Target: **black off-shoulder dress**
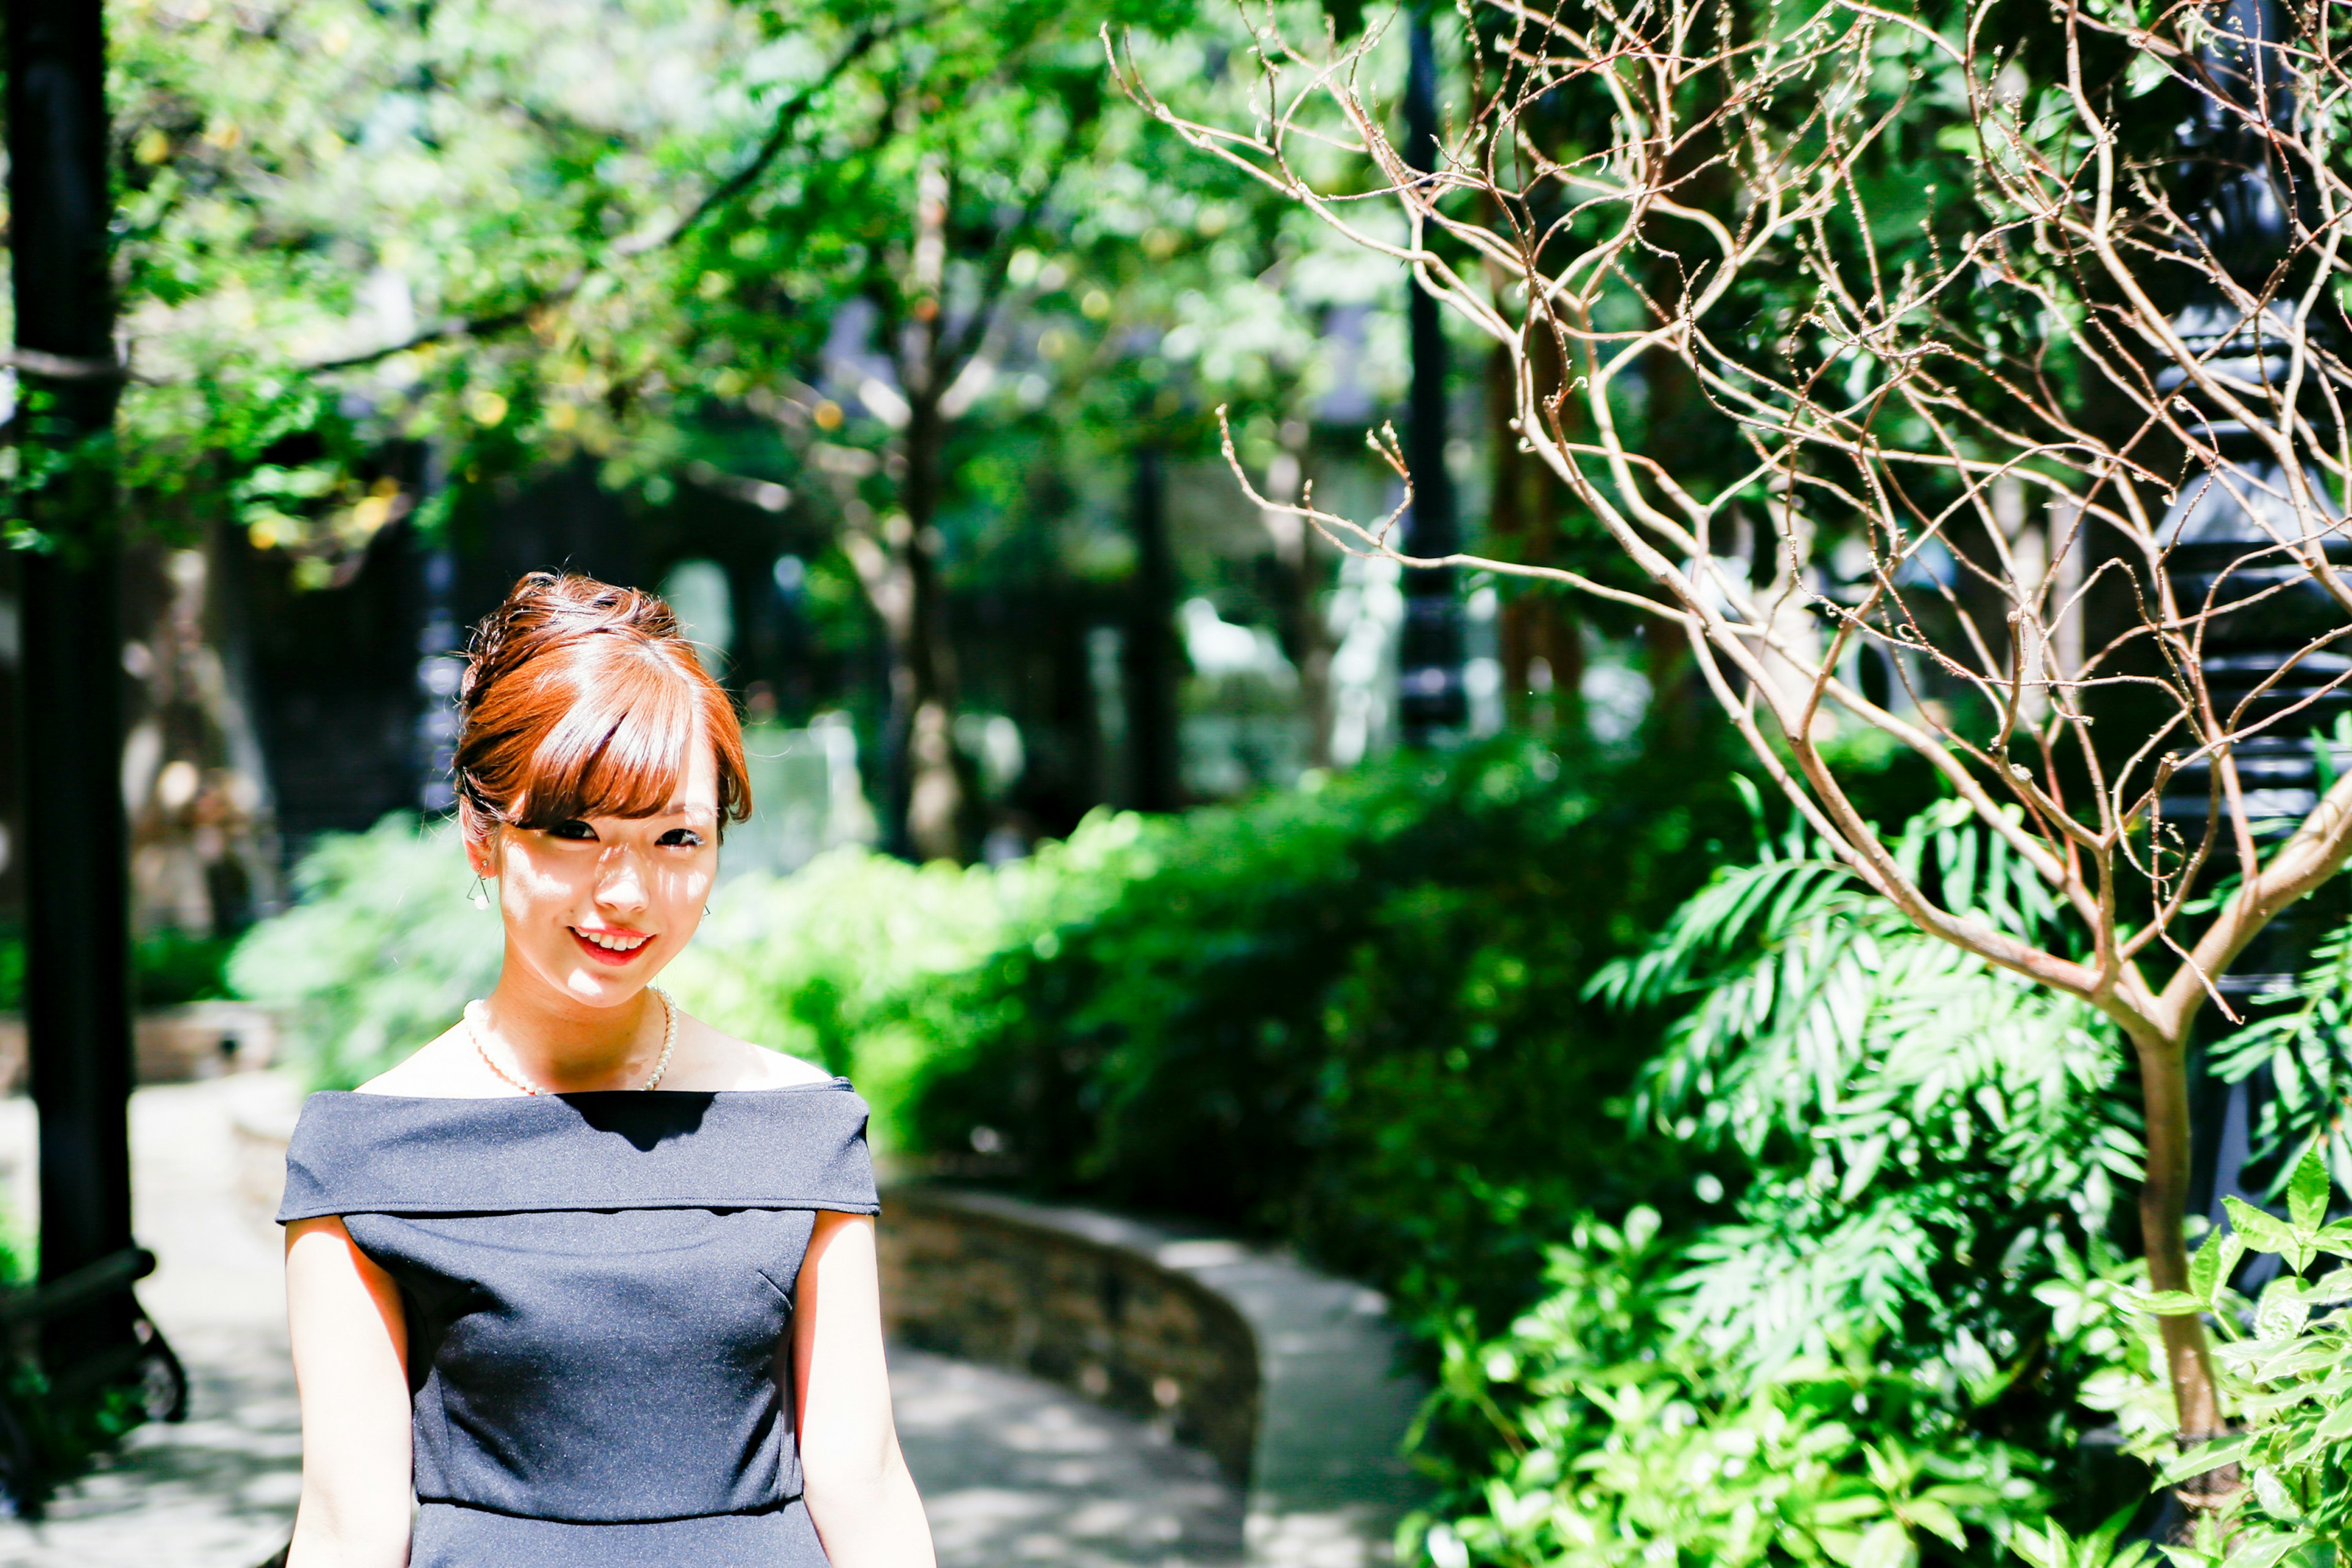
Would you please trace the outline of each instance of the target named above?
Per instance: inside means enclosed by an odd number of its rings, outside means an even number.
[[[358,1247],[398,1283],[406,1316],[417,1514],[411,1568],[616,1568],[688,1563],[717,1568],[818,1568],[827,1561],[804,1509],[791,1402],[790,1330],[798,1273],[818,1210],[877,1213],[864,1100],[839,1079],[788,1089],[710,1093],[622,1091],[504,1099],[436,1099],[327,1091],[310,1097],[291,1142],[280,1223],[339,1215]]]

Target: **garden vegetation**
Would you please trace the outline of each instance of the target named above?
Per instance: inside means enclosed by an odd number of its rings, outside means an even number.
[[[1406,1557],[1436,1563],[1822,1563],[1882,1568],[1925,1561],[2097,1568],[2147,1494],[2177,1427],[2127,1208],[2142,1158],[2126,1054],[2102,1014],[1912,928],[1810,830],[1738,782],[1675,791],[1664,781],[1710,776],[1670,752],[1572,754],[1507,740],[1444,757],[1403,756],[1307,789],[1172,819],[1103,814],[1029,860],[968,869],[836,849],[786,879],[745,873],[722,887],[703,935],[673,971],[680,998],[718,1023],[854,1074],[877,1105],[879,1142],[898,1169],[1223,1221],[1386,1289],[1436,1388],[1414,1439],[1435,1497],[1407,1526]],[[313,1079],[352,1084],[431,1032],[495,977],[496,923],[468,905],[454,847],[403,818],[319,848],[302,868],[303,902],[248,937],[230,971],[246,993],[289,1005]],[[2238,1421],[2287,1420],[2276,1466],[2240,1511],[2299,1551],[2329,1535],[2280,1499],[2319,1500],[2345,1438],[2331,1296],[2299,1281],[2344,1229],[2320,1230],[2305,1161],[2291,1224],[2241,1216],[2240,1235],[2298,1266],[2246,1321],[2269,1361],[2224,1346],[2223,1394]],[[1876,786],[1906,872],[1974,918],[2042,940],[2057,916],[2036,878],[1959,805],[1883,768]],[[2244,1240],[2200,1252],[2195,1310],[2239,1333],[2228,1284]],[[2336,1059],[2302,1026],[2281,1030],[2273,1049]],[[2309,1142],[2319,1119],[2285,1117],[2270,1137]]]

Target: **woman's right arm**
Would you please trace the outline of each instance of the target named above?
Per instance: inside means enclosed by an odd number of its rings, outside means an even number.
[[[328,1216],[294,1222],[286,1230],[289,1318],[303,1435],[302,1480],[289,1568],[404,1568],[408,1562],[412,1515],[413,1460],[404,1317],[396,1284],[360,1251],[339,1217]]]

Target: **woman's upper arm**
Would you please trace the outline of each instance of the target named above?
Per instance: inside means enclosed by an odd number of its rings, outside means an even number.
[[[896,1443],[882,1336],[874,1219],[867,1215],[820,1210],[798,1278],[793,1323],[793,1361],[800,1444],[803,1470],[834,1471],[853,1484],[883,1472],[890,1462]]]
[[[303,1429],[303,1491],[294,1561],[299,1564],[309,1551],[343,1563],[405,1562],[412,1489],[411,1410],[406,1367],[406,1331],[400,1294],[393,1279],[359,1249],[339,1217],[327,1216],[293,1222],[286,1230],[289,1322]]]

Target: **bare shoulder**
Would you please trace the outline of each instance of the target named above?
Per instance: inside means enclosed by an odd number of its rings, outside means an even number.
[[[460,1027],[453,1027],[378,1076],[360,1085],[356,1092],[413,1098],[477,1098],[511,1093],[511,1089],[490,1074]]]
[[[747,1041],[688,1016],[680,1016],[682,1057],[689,1052],[694,1069],[691,1083],[676,1083],[675,1087],[710,1090],[752,1090],[830,1082],[834,1076],[819,1066],[775,1049]]]
[[[741,1080],[730,1087],[750,1089],[782,1088],[833,1081],[834,1075],[822,1067],[779,1050],[728,1037],[740,1062]]]

